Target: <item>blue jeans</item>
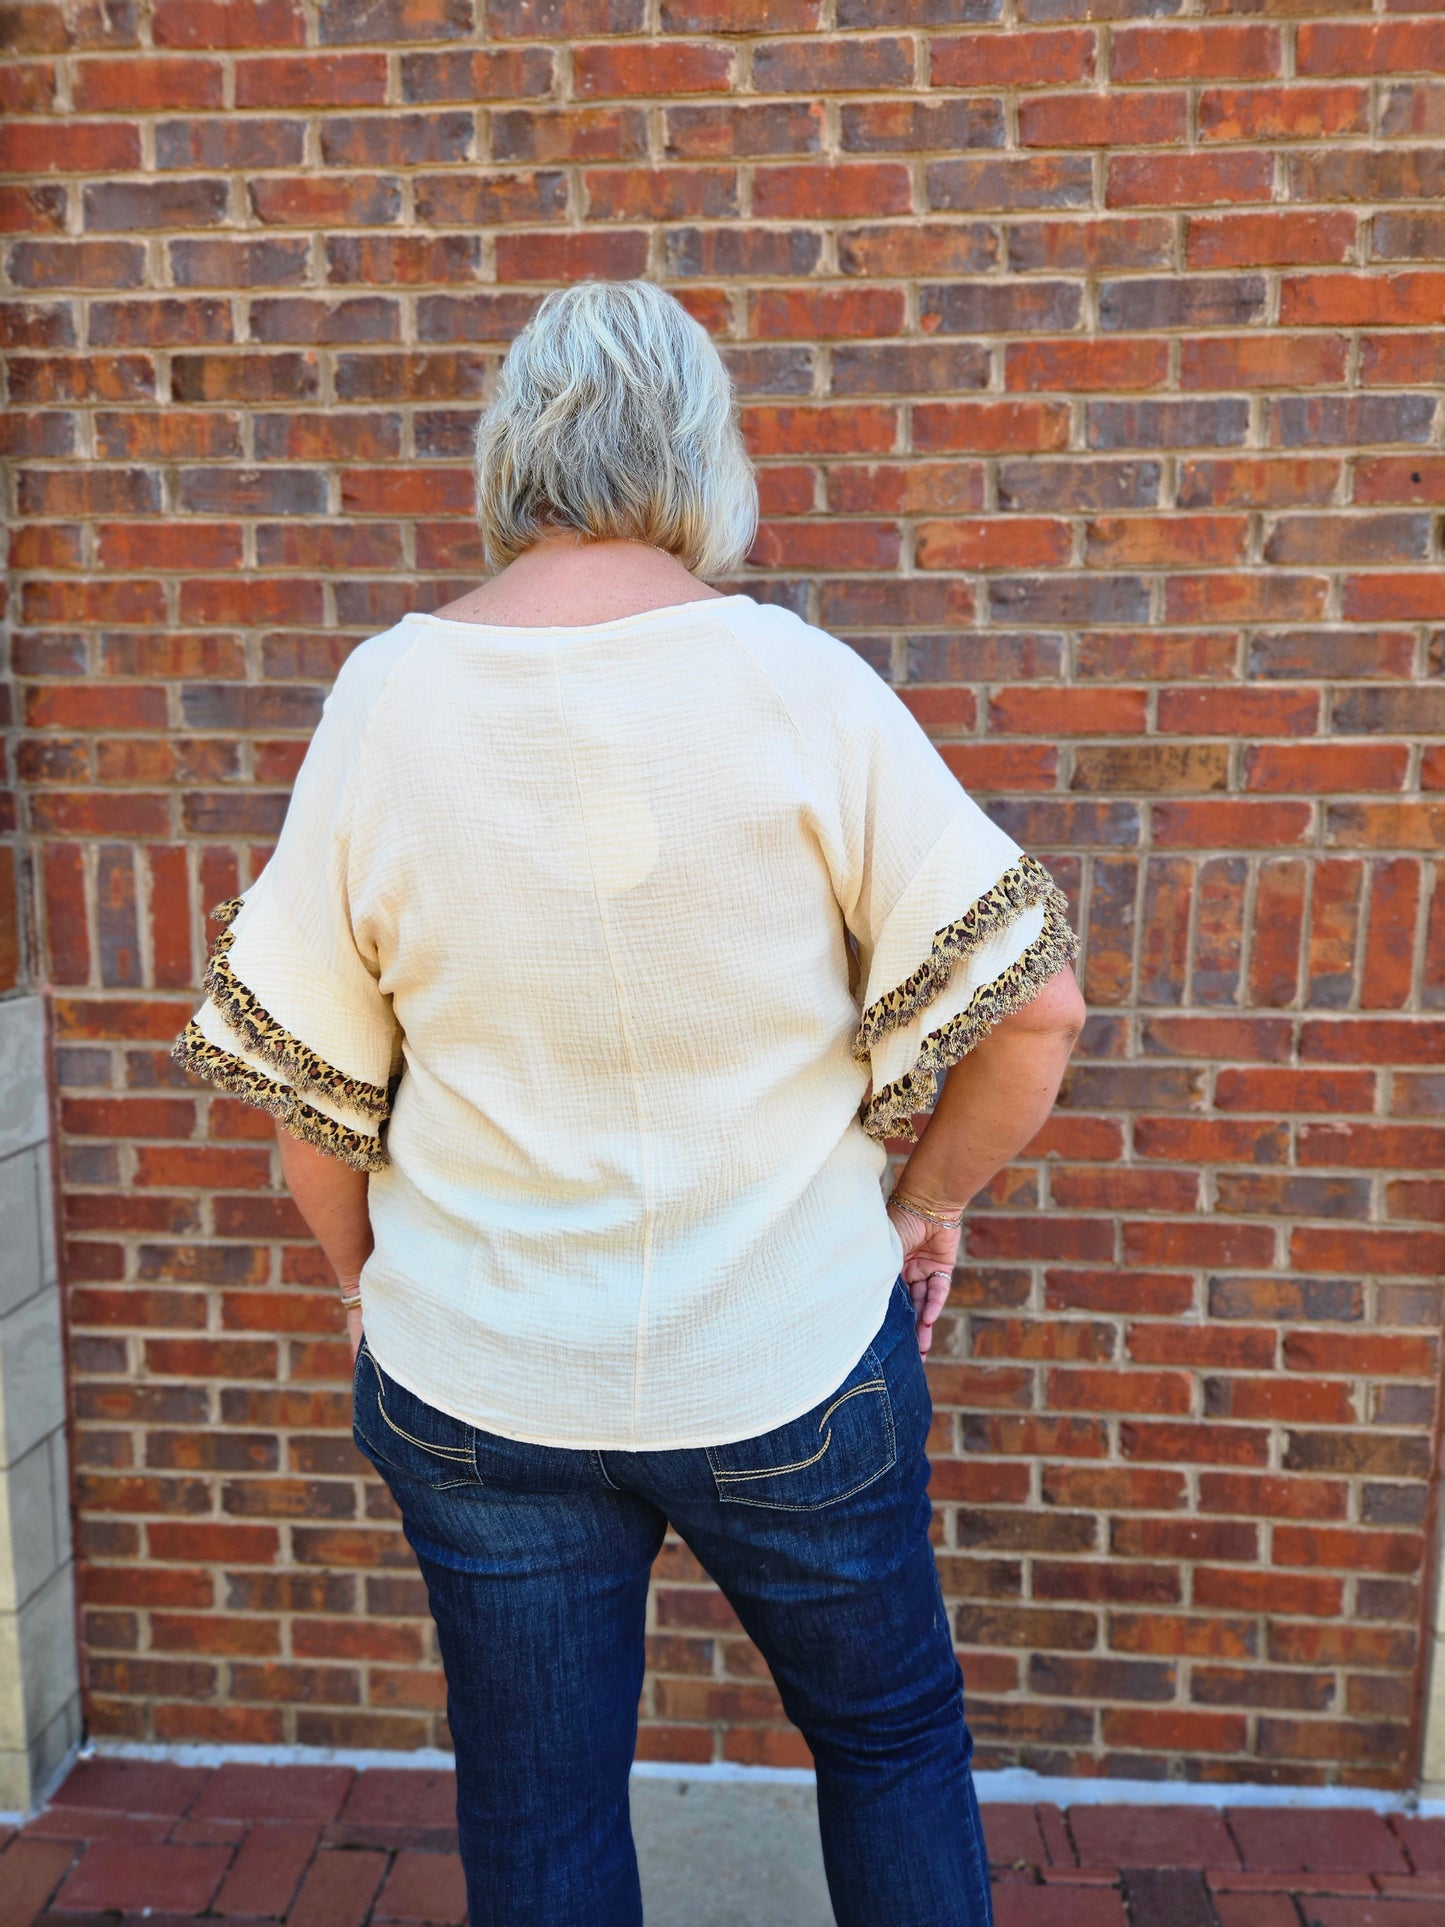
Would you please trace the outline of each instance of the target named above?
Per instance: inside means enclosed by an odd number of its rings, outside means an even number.
[[[972,1743],[929,1536],[927,1436],[932,1409],[901,1277],[879,1332],[842,1384],[807,1415],[754,1439],[709,1448],[637,1453],[550,1448],[511,1441],[456,1420],[405,1389],[361,1345],[354,1382],[354,1439],[391,1489],[427,1586],[442,1651],[458,1780],[458,1825],[472,1927],[636,1927],[643,1917],[627,1796],[644,1662],[644,1616],[650,1570],[669,1520],[725,1594],[770,1667],[787,1713],[815,1757],[821,1837],[832,1905],[842,1927],[991,1927],[987,1860],[970,1766]]]

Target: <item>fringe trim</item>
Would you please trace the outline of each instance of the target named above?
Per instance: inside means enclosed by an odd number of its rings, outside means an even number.
[[[254,995],[235,975],[228,958],[236,933],[229,927],[244,903],[239,896],[216,905],[208,914],[227,926],[215,941],[202,983],[218,1010],[258,1056],[291,1079],[297,1090],[315,1090],[364,1117],[383,1120],[390,1110],[390,1088],[345,1075],[277,1023]]]
[[[863,1011],[852,1052],[859,1062],[866,1061],[872,1043],[911,1020],[941,993],[958,962],[972,954],[1025,910],[1043,902],[1064,917],[1068,900],[1044,867],[1033,858],[1025,854],[958,919],[939,930],[933,938],[929,956],[909,977]]]
[[[865,1132],[880,1143],[891,1137],[915,1143],[912,1115],[929,1109],[936,1099],[938,1076],[972,1049],[990,1028],[1034,999],[1044,984],[1077,956],[1078,938],[1063,915],[1064,894],[1051,884],[1052,895],[1045,898],[1045,922],[1039,936],[997,979],[980,987],[967,1008],[924,1039],[915,1067],[874,1094],[860,1113]]]
[[[170,1051],[171,1058],[220,1088],[275,1116],[290,1133],[357,1169],[373,1171],[385,1168],[390,1159],[380,1139],[348,1128],[305,1103],[291,1087],[278,1085],[264,1074],[209,1041],[192,1018]]]

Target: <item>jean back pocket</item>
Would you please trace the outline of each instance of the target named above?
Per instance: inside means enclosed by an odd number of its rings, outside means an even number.
[[[841,1502],[882,1476],[896,1461],[896,1442],[891,1400],[881,1361],[871,1345],[841,1385],[808,1413],[763,1435],[706,1449],[718,1498],[722,1501],[790,1511],[814,1510]]]
[[[363,1338],[356,1361],[353,1385],[353,1437],[359,1449],[381,1469],[436,1488],[478,1483],[473,1428],[421,1399],[380,1367]]]

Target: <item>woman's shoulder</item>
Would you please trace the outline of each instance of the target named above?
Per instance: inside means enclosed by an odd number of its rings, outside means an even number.
[[[380,703],[395,672],[426,634],[423,626],[403,619],[389,629],[357,642],[343,660],[324,700],[324,713],[333,730],[364,732]]]
[[[739,596],[715,605],[717,613],[726,620],[736,639],[747,647],[784,697],[791,696],[809,708],[843,709],[853,714],[897,701],[889,684],[851,644],[808,620],[784,602],[762,602],[750,596]]]

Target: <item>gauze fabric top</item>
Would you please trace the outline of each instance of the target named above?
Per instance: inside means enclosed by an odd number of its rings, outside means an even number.
[[[882,1198],[886,1137],[912,1138],[911,1115],[933,1101],[937,1075],[1074,954],[1062,897],[1045,872],[972,803],[895,693],[844,642],[742,593],[580,627],[498,627],[414,614],[353,650],[323,705],[274,853],[251,887],[224,905],[201,1006],[173,1050],[195,1072],[274,1113],[291,1132],[367,1171],[375,1245],[360,1280],[367,1341],[384,1369],[432,1405],[513,1439],[576,1448],[682,1449],[749,1437],[799,1416],[847,1375],[878,1327],[903,1254]]]

